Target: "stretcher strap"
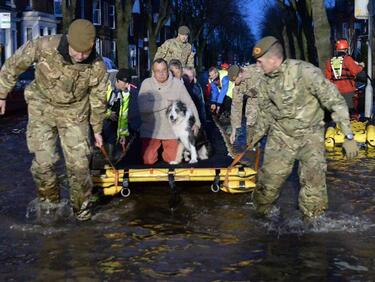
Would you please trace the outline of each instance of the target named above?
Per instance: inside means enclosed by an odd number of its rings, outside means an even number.
[[[115,167],[111,161],[107,152],[104,147],[105,146],[101,146],[100,149],[104,157],[111,167],[113,171],[114,175],[114,183],[116,187],[118,186],[119,178],[119,172]]]

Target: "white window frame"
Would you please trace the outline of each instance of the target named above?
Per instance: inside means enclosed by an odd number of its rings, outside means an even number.
[[[109,22],[109,26],[111,29],[115,29],[116,27],[116,12],[115,5],[109,5],[109,16],[108,20]]]
[[[93,24],[96,25],[100,25],[102,24],[101,9],[102,11],[101,0],[94,0],[93,3],[93,20]],[[95,15],[97,15],[97,18],[95,18]],[[98,8],[95,7],[98,5]]]
[[[97,38],[95,42],[95,44],[96,50],[99,55],[102,55],[103,47],[103,41],[99,38]]]
[[[33,28],[31,27],[26,27],[25,32],[25,37],[26,41],[34,39],[33,38]]]
[[[117,52],[117,45],[116,40],[112,40],[111,43],[111,52],[112,60],[114,61],[116,60]]]

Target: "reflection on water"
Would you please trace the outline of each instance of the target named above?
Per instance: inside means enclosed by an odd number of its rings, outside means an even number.
[[[182,189],[181,202],[173,213],[169,210],[169,189],[162,185],[132,185],[132,197],[125,199],[117,197],[102,200],[92,221],[81,223],[74,222],[65,202],[51,210],[60,215],[49,222],[38,221],[38,206],[34,199],[36,194],[29,170],[31,158],[27,152],[24,129],[26,122],[25,118],[18,118],[15,124],[0,125],[0,144],[2,151],[0,166],[3,175],[0,179],[0,280],[30,281],[59,280],[127,281],[142,280],[205,281],[210,280],[235,281],[375,281],[375,207],[374,182],[375,152],[362,150],[361,157],[349,163],[342,155],[339,149],[329,153],[327,180],[330,203],[328,212],[319,220],[308,225],[303,224],[296,203],[298,195],[298,177],[295,173],[288,179],[272,216],[266,219],[260,219],[255,217],[249,194],[233,195],[210,192],[209,187],[178,184]],[[63,198],[68,198],[66,181],[62,181]],[[59,179],[65,180],[65,175],[59,165]]]

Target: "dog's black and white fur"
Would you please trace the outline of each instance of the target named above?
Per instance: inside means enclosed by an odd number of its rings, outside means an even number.
[[[210,149],[207,138],[201,128],[197,136],[194,135],[192,128],[196,121],[192,111],[181,101],[175,101],[168,107],[166,112],[168,121],[170,123],[174,133],[179,140],[179,144],[175,161],[170,162],[170,164],[177,164],[181,163],[183,157],[187,161],[190,155],[189,163],[196,163],[198,159],[203,160],[208,159],[210,154]]]

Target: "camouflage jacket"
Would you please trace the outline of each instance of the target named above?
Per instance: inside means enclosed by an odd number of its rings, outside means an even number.
[[[233,92],[232,98],[231,115],[231,124],[232,128],[237,128],[241,127],[243,103],[247,100],[246,111],[246,119],[256,119],[256,103],[259,84],[263,76],[262,72],[253,64],[243,69],[241,82],[235,86]],[[253,120],[246,122],[249,124],[254,124]]]
[[[264,135],[270,130],[291,137],[297,137],[323,128],[324,124],[324,108],[332,112],[332,119],[339,124],[345,134],[351,133],[348,109],[345,101],[338,91],[334,84],[325,79],[319,69],[311,64],[303,61],[286,59],[278,69],[269,74],[265,75],[265,80],[260,85],[258,97],[258,105],[257,110],[258,118],[255,127],[255,136],[259,138]]]
[[[155,56],[154,60],[160,58],[164,58],[162,59],[166,60],[169,65],[169,63],[171,59],[177,59],[181,62],[183,67],[190,66],[190,67],[194,67],[194,54],[192,51],[192,47],[190,43],[185,43],[175,38],[166,41],[159,47],[155,55]]]
[[[55,107],[62,108],[66,108],[67,114],[75,116],[80,119],[84,119],[90,117],[90,122],[95,133],[100,133],[102,129],[102,121],[104,117],[106,109],[106,97],[107,75],[105,66],[100,56],[98,56],[94,50],[87,59],[81,63],[72,63],[68,49],[69,46],[65,35],[57,35],[53,36],[47,36],[32,40],[27,42],[20,48],[6,61],[1,70],[0,75],[0,98],[5,98],[12,89],[16,83],[18,76],[35,62],[35,79],[25,90],[25,98],[30,105],[34,101],[41,103],[47,103]]]

